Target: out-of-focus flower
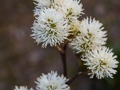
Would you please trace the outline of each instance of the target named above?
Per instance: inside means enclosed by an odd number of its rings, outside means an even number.
[[[20,86],[20,88],[17,87],[19,86],[15,86],[15,89],[13,90],[28,90],[27,87],[28,86]],[[32,88],[29,90],[34,90]]]
[[[86,52],[88,50],[93,49],[98,46],[105,45],[106,43],[107,38],[106,37],[106,31],[103,31],[104,28],[102,27],[102,23],[98,23],[100,22],[95,20],[95,19],[88,18],[83,20],[82,20],[79,26],[79,34],[77,35],[76,36],[71,42],[70,45],[77,53],[82,52]]]
[[[68,25],[66,24],[67,22],[63,17],[63,15],[54,9],[52,8],[45,9],[47,8],[43,9],[39,12],[35,15],[37,15],[36,17],[37,21],[36,19],[33,25],[32,30],[33,34],[31,36],[35,39],[38,44],[40,43],[44,43],[42,45],[42,47],[46,47],[49,43],[51,47],[52,46],[56,46],[57,44],[59,45],[64,42],[65,39],[67,39],[68,33]]]
[[[70,90],[70,87],[66,84],[65,83],[67,80],[63,75],[59,76],[58,77],[57,72],[53,72],[52,70],[52,72],[47,74],[47,75],[44,74],[38,78],[37,79],[37,83],[36,81],[37,86],[36,89],[39,90]]]
[[[90,51],[89,50],[87,54],[86,52],[86,54],[82,59],[84,62],[85,60],[85,65],[87,65],[87,66],[90,71],[90,73],[87,73],[92,76],[89,78],[92,78],[94,77],[95,74],[97,78],[100,79],[105,77],[109,77],[113,78],[113,74],[116,74],[117,71],[113,69],[118,67],[117,63],[118,65],[118,61],[116,61],[117,56],[112,53],[112,49],[110,50],[109,48],[102,46],[100,47],[98,47]]]
[[[35,2],[36,7],[38,8],[49,7],[51,3],[53,0],[34,0]]]
[[[41,9],[45,7],[50,8],[51,7],[55,8],[56,4],[58,6],[62,4],[64,0],[33,0],[36,2],[34,2],[36,6],[36,7]]]

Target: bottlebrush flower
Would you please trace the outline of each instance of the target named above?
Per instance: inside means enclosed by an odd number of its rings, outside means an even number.
[[[36,8],[41,8],[41,9],[45,7],[50,8],[51,7],[55,7],[57,5],[61,5],[62,4],[64,0],[34,0],[34,4],[36,5]]]
[[[15,86],[15,89],[13,90],[28,90],[26,86],[20,86],[20,88],[17,87],[19,86]],[[32,88],[29,90],[34,90]]]
[[[72,21],[74,19],[79,18],[77,17],[81,16],[81,14],[85,14],[81,11],[83,11],[82,6],[83,6],[80,2],[80,0],[64,0],[63,4],[61,6],[61,10],[65,17],[70,21]]]
[[[68,25],[66,24],[67,22],[63,17],[63,15],[54,9],[52,8],[45,9],[47,8],[43,9],[39,12],[38,11],[38,15],[36,17],[37,21],[36,19],[33,25],[32,30],[33,34],[31,36],[35,39],[38,44],[40,43],[44,43],[42,45],[42,47],[47,47],[48,44],[50,44],[50,46],[56,46],[57,44],[59,45],[64,42],[65,39],[67,39],[68,33]]]
[[[102,46],[103,47],[98,47],[90,51],[88,51],[82,59],[84,62],[85,60],[85,65],[87,65],[87,66],[90,71],[90,73],[87,73],[92,76],[89,78],[92,78],[96,75],[97,78],[100,79],[105,77],[109,77],[113,78],[113,74],[116,74],[117,71],[113,69],[118,67],[117,63],[118,65],[118,61],[116,61],[117,56],[115,55],[114,54],[112,51],[113,50],[106,47]]]
[[[82,20],[79,26],[79,32],[81,32],[77,35],[76,36],[71,42],[70,45],[77,53],[82,52],[86,52],[88,50],[93,49],[98,46],[105,45],[106,43],[107,38],[106,37],[107,33],[106,35],[106,31],[102,30],[105,28],[102,27],[102,23],[98,23],[100,22],[94,19],[88,18],[87,18],[83,20]]]
[[[70,87],[66,84],[64,83],[68,80],[62,75],[63,76],[59,76],[58,77],[57,72],[53,72],[52,70],[52,72],[47,74],[47,75],[44,74],[38,78],[37,79],[36,83],[37,85],[36,89],[39,90],[70,90]]]

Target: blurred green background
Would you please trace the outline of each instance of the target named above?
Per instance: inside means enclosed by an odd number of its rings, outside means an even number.
[[[32,0],[1,0],[0,3],[0,90],[13,90],[15,86],[15,85],[22,86],[24,85],[29,87],[34,87],[37,85],[33,82],[36,81],[37,77],[41,75],[41,73],[47,73],[51,71],[51,70],[58,71],[59,74],[62,74],[63,70],[62,69],[62,65],[60,56],[57,50],[48,46],[46,49],[41,48],[41,45],[37,45],[31,37],[30,38],[32,24],[34,20],[33,13],[34,5]],[[120,0],[84,0],[80,1],[82,2],[85,14],[80,19],[84,18],[88,16],[94,17],[98,20],[103,23],[103,25],[108,32],[108,37],[107,46],[108,46],[113,49],[114,53],[118,56],[117,60],[120,61]],[[120,90],[120,67],[118,67],[117,70],[118,71],[116,75],[114,75],[114,79],[106,78],[101,80],[95,79],[97,78],[91,79],[89,79],[89,76],[81,76],[72,83],[71,86],[72,90]],[[76,71],[77,67],[77,65],[75,56],[73,53],[71,49],[68,49],[67,54],[68,74],[70,78]]]

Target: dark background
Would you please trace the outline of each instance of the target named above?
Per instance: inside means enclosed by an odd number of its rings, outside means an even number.
[[[62,74],[62,65],[60,56],[58,52],[55,48],[49,47],[45,49],[41,48],[41,44],[37,45],[31,37],[30,38],[32,24],[34,20],[33,13],[34,5],[32,0],[1,0],[0,3],[0,90],[13,90],[15,86],[15,85],[22,86],[24,85],[30,87],[28,88],[33,87],[35,88],[36,83],[35,85],[36,78],[42,74],[40,73],[45,73],[45,74],[51,71],[51,70],[58,71],[59,74]],[[120,0],[82,0],[84,10],[85,14],[81,18],[88,16],[94,17],[102,23],[105,28],[108,32],[108,37],[107,46],[108,46],[113,49],[114,53],[118,56],[117,60],[120,61]],[[99,80],[95,78],[93,79],[89,79],[89,76],[81,76],[72,83],[71,86],[72,90],[120,90],[120,67],[118,67],[117,70],[118,71],[116,75],[114,75],[114,79],[108,78],[104,78],[106,79]],[[68,49],[67,53],[68,73],[69,77],[71,77],[76,71],[77,65],[75,56],[71,49]]]

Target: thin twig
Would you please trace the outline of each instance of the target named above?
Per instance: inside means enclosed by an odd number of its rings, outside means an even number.
[[[66,84],[70,85],[78,76],[89,73],[87,72],[77,72],[74,76],[67,81]]]
[[[56,48],[60,53],[64,53],[64,52],[57,44]]]
[[[83,72],[79,72],[82,70],[82,62],[80,56],[82,55],[76,54],[78,65],[78,70],[77,71],[72,78],[71,78],[65,83],[69,85],[71,83],[79,76],[83,74]]]
[[[67,77],[67,70],[66,59],[66,55],[67,45],[66,43],[63,47],[63,49],[62,49],[58,46],[56,46],[56,47],[59,52],[61,56],[63,66],[64,76]]]
[[[82,69],[82,63],[83,63],[81,59],[81,55],[77,54],[76,54],[78,66],[81,71]]]
[[[79,76],[81,72],[78,74],[78,73],[80,69],[78,68],[77,72],[75,73],[73,77],[69,79],[69,80],[65,83],[69,85],[71,83]]]
[[[67,65],[66,56],[67,44],[65,44],[63,48],[64,53],[61,53],[61,56],[63,64],[64,72],[64,76],[67,77],[67,67],[66,63]]]

